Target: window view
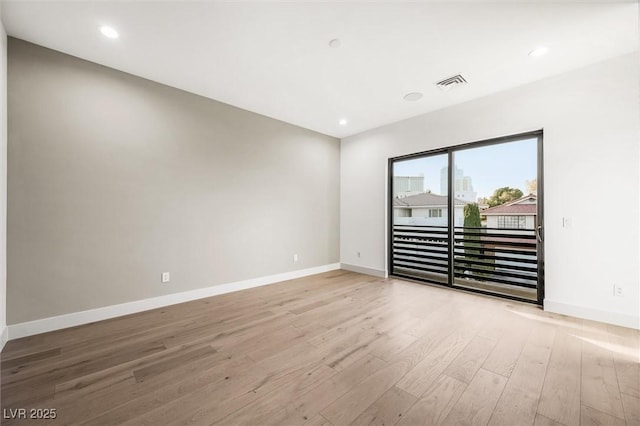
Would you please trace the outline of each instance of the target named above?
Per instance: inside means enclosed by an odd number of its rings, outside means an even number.
[[[393,181],[392,198],[393,220],[391,273],[533,301],[538,300],[538,186],[537,181],[538,159],[538,136],[528,138],[502,143],[450,149],[452,172],[449,171],[449,153],[422,156],[394,161],[392,165]],[[449,212],[449,197],[452,197],[453,212]],[[447,185],[452,182],[451,191]]]
[[[468,191],[456,192],[456,197],[464,200],[464,206],[455,214],[462,219],[462,226],[456,224],[455,234],[454,285],[508,295],[533,300],[537,299],[537,244],[536,237],[537,215],[537,138],[456,151],[453,155],[456,172],[456,183],[460,178],[468,181]]]
[[[526,229],[526,216],[513,215],[511,216],[497,216],[497,228],[511,228]],[[491,227],[491,223],[488,223],[488,226]]]
[[[448,212],[447,179],[446,172],[442,181],[439,172],[448,165],[448,156],[444,154],[395,162],[393,166],[393,230],[394,234],[393,247],[393,267],[396,273],[442,283],[447,283],[449,266],[448,253]]]

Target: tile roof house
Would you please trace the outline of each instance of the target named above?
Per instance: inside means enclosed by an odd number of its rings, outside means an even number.
[[[448,197],[427,192],[401,198],[393,198],[394,224],[405,225],[442,226],[447,226],[448,210]],[[463,220],[463,210],[465,205],[470,202],[454,199],[455,208],[456,226],[462,226]]]
[[[512,229],[535,229],[536,225],[537,207],[537,194],[530,193],[516,200],[497,206],[486,209],[481,212],[481,216],[486,216],[486,224],[487,228]]]
[[[447,206],[448,202],[448,197],[446,196],[426,192],[426,193],[399,198],[394,198],[394,206],[403,207],[401,206],[412,207],[439,206]],[[470,203],[459,199],[454,199],[454,204],[463,206]]]

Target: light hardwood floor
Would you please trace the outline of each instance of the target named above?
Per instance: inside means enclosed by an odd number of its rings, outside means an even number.
[[[10,408],[56,408],[56,420],[3,420],[3,424],[167,425],[172,424],[328,425],[367,424],[390,425],[640,425],[639,331],[542,312],[533,306],[394,279],[385,280],[341,270],[8,342],[2,354],[2,404],[6,418]]]

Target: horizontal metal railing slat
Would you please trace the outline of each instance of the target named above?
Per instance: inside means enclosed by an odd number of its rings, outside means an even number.
[[[491,238],[489,237],[498,238],[508,238],[529,239],[535,239],[536,235],[532,233],[526,234],[514,234],[492,233],[494,232],[489,233],[467,232],[460,232],[456,231],[454,235],[457,237],[458,235],[465,236],[480,236],[483,238]]]
[[[422,271],[432,272],[444,274],[448,274],[447,273],[446,267],[445,269],[439,269],[420,267],[422,266],[409,265],[399,264],[398,266],[403,267],[401,268],[412,269]]]
[[[521,274],[514,272],[506,272],[495,270],[489,270],[478,268],[471,266],[466,266],[459,264],[453,266],[456,271],[469,271],[481,273],[485,275],[483,278],[485,278],[490,281],[494,277],[501,277],[514,278],[526,280],[535,280],[537,276],[533,275]]]
[[[455,264],[469,264],[481,266],[490,266],[496,268],[500,268],[500,270],[508,269],[511,270],[528,272],[533,273],[537,273],[537,268],[535,267],[522,266],[514,265],[499,263],[478,262],[474,256],[472,261],[464,258],[455,260]]]
[[[456,238],[453,240],[457,243],[465,243],[477,244],[481,243],[488,244],[500,244],[511,247],[531,248],[531,251],[535,250],[537,244],[533,243],[524,242],[506,241],[488,240],[483,240],[461,239]],[[490,247],[485,247],[485,250],[490,250]]]
[[[446,259],[442,259],[439,261],[426,260],[422,259],[400,258],[394,263],[398,263],[402,262],[416,264],[420,265],[423,264],[432,266],[445,267],[445,269],[448,265],[448,260]]]
[[[474,253],[474,257],[481,259],[488,259],[510,261],[516,261],[519,263],[524,263],[537,264],[537,256],[529,252],[527,258],[521,257],[504,256],[494,255],[487,255],[486,252],[490,250],[485,250],[485,253],[475,254]],[[454,252],[455,256],[461,256],[465,254],[463,246],[460,249],[456,248]],[[510,254],[509,252],[504,254]],[[490,251],[493,252],[493,250]]]
[[[515,282],[498,278],[494,278],[489,282],[492,282],[509,285],[518,287],[533,288],[533,289],[537,288],[537,285],[532,283],[532,284],[527,283]],[[470,278],[464,274],[460,274],[456,273],[455,276],[457,278]],[[456,283],[457,285],[461,285],[460,283]]]

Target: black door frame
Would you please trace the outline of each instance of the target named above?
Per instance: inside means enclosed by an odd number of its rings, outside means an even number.
[[[431,283],[457,289],[531,303],[535,303],[542,306],[544,301],[545,278],[544,271],[544,184],[543,129],[467,143],[395,157],[388,158],[387,229],[387,247],[388,275],[423,282]],[[453,154],[457,151],[494,145],[533,138],[537,138],[537,221],[535,230],[537,237],[537,300],[532,300],[509,295],[504,295],[479,289],[454,287],[454,269],[452,261],[454,257],[454,237],[455,227],[450,225],[454,223],[454,197],[450,196],[453,186]],[[448,272],[448,282],[446,283],[394,273],[393,263],[393,166],[395,162],[405,160],[437,155],[447,154],[448,158],[448,210],[449,214],[448,223],[448,251],[449,255]]]

